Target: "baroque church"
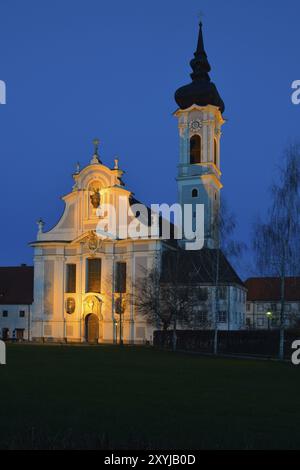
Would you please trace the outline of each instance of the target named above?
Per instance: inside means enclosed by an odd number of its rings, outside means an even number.
[[[44,224],[40,219],[37,240],[30,243],[34,250],[34,299],[30,330],[30,340],[41,341],[90,342],[109,343],[118,342],[121,337],[125,343],[140,344],[152,341],[154,328],[128,299],[134,295],[138,280],[156,264],[163,270],[164,256],[171,250],[180,250],[182,262],[182,283],[186,272],[194,271],[195,284],[203,290],[203,296],[195,315],[194,328],[211,327],[211,314],[215,293],[212,265],[219,248],[219,237],[213,222],[220,207],[221,174],[220,167],[220,146],[224,104],[209,75],[210,67],[203,43],[202,24],[200,24],[197,48],[191,63],[191,83],[176,90],[175,97],[178,108],[174,115],[178,121],[179,135],[178,198],[183,210],[185,204],[205,204],[205,245],[203,249],[189,252],[182,249],[179,242],[163,239],[158,232],[156,239],[145,234],[141,237],[120,239],[112,237],[99,238],[96,233],[99,220],[99,207],[107,203],[113,206],[120,224],[119,212],[125,208],[127,223],[133,221],[138,215],[130,209],[138,202],[122,180],[123,173],[116,158],[112,168],[106,166],[99,151],[99,141],[94,141],[94,154],[88,164],[83,169],[78,168],[73,176],[74,184],[69,194],[64,196],[65,210],[57,225],[48,232],[43,231]],[[219,299],[218,324],[219,329],[240,329],[245,325],[246,288],[223,254],[220,252]],[[123,202],[122,209],[119,202],[121,197]]]

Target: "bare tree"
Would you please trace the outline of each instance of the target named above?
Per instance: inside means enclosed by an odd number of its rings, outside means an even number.
[[[221,199],[220,207],[216,210],[212,227],[215,239],[217,242],[216,253],[214,261],[213,273],[213,277],[212,281],[214,285],[214,292],[212,304],[213,321],[214,329],[214,337],[213,350],[216,356],[218,352],[218,323],[219,301],[220,277],[220,264],[221,252],[230,260],[239,258],[246,248],[246,244],[241,242],[236,241],[233,237],[233,234],[236,228],[236,219],[234,214],[228,208],[228,206],[224,198]]]
[[[194,265],[194,269],[185,272],[183,277],[182,273],[184,268],[184,259],[187,259],[187,253],[179,248],[169,252],[164,258],[164,264],[161,268],[157,263],[150,272],[144,271],[144,275],[135,284],[135,293],[132,297],[132,302],[141,314],[145,316],[148,322],[165,330],[173,328],[173,347],[175,351],[177,342],[176,331],[178,325],[190,325],[196,316],[199,305],[203,300],[201,284],[197,278],[199,257],[195,256]],[[214,287],[214,295],[212,301],[212,313],[214,333],[214,353],[217,354],[218,348],[218,318],[221,259],[222,252],[232,258],[240,255],[245,246],[231,238],[236,226],[234,215],[230,213],[224,201],[222,207],[216,213],[212,228],[218,247],[214,250],[208,250],[211,254],[205,258],[211,267],[201,264],[201,268],[205,271]],[[210,321],[206,322],[205,326],[211,325]]]
[[[283,162],[280,168],[278,182],[272,185],[271,190],[271,204],[265,221],[258,220],[254,225],[253,242],[258,269],[263,275],[276,276],[280,278],[280,334],[279,357],[282,360],[284,356],[284,342],[285,308],[286,299],[285,284],[286,278],[292,275],[299,274],[300,268],[300,148],[299,144],[293,144],[286,149],[283,156]]]
[[[145,316],[148,322],[166,331],[172,327],[172,342],[173,350],[176,351],[177,341],[177,335],[176,333],[178,326],[189,325],[193,319],[196,307],[199,303],[198,289],[196,288],[191,276],[185,275],[183,280],[182,273],[185,253],[180,250],[165,253],[163,257],[163,265],[161,269],[156,264],[151,271],[147,272],[138,280],[135,286],[135,294],[133,298],[133,303],[141,314]]]
[[[170,324],[170,319],[169,315],[164,316],[166,312],[161,312],[160,306],[161,300],[161,290],[160,279],[161,275],[159,267],[156,262],[150,271],[145,268],[141,268],[142,274],[136,281],[134,285],[134,293],[131,300],[134,305],[142,315],[146,318],[149,323],[156,326],[160,323],[165,331],[168,329]]]

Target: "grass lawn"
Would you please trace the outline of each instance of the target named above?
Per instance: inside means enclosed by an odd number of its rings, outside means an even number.
[[[300,368],[284,363],[203,357],[161,351],[139,347],[90,346],[7,345],[7,366],[0,366],[0,448],[124,448],[235,449],[300,448]]]

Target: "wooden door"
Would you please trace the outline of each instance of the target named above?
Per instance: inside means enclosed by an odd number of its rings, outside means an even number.
[[[91,314],[87,316],[86,321],[86,340],[90,343],[97,343],[99,338],[99,320],[97,315],[95,314]]]

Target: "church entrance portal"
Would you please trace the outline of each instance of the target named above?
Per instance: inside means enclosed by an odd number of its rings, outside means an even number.
[[[92,343],[98,343],[99,335],[99,319],[97,315],[92,313],[88,315],[87,315],[85,319],[85,337],[87,342]]]

